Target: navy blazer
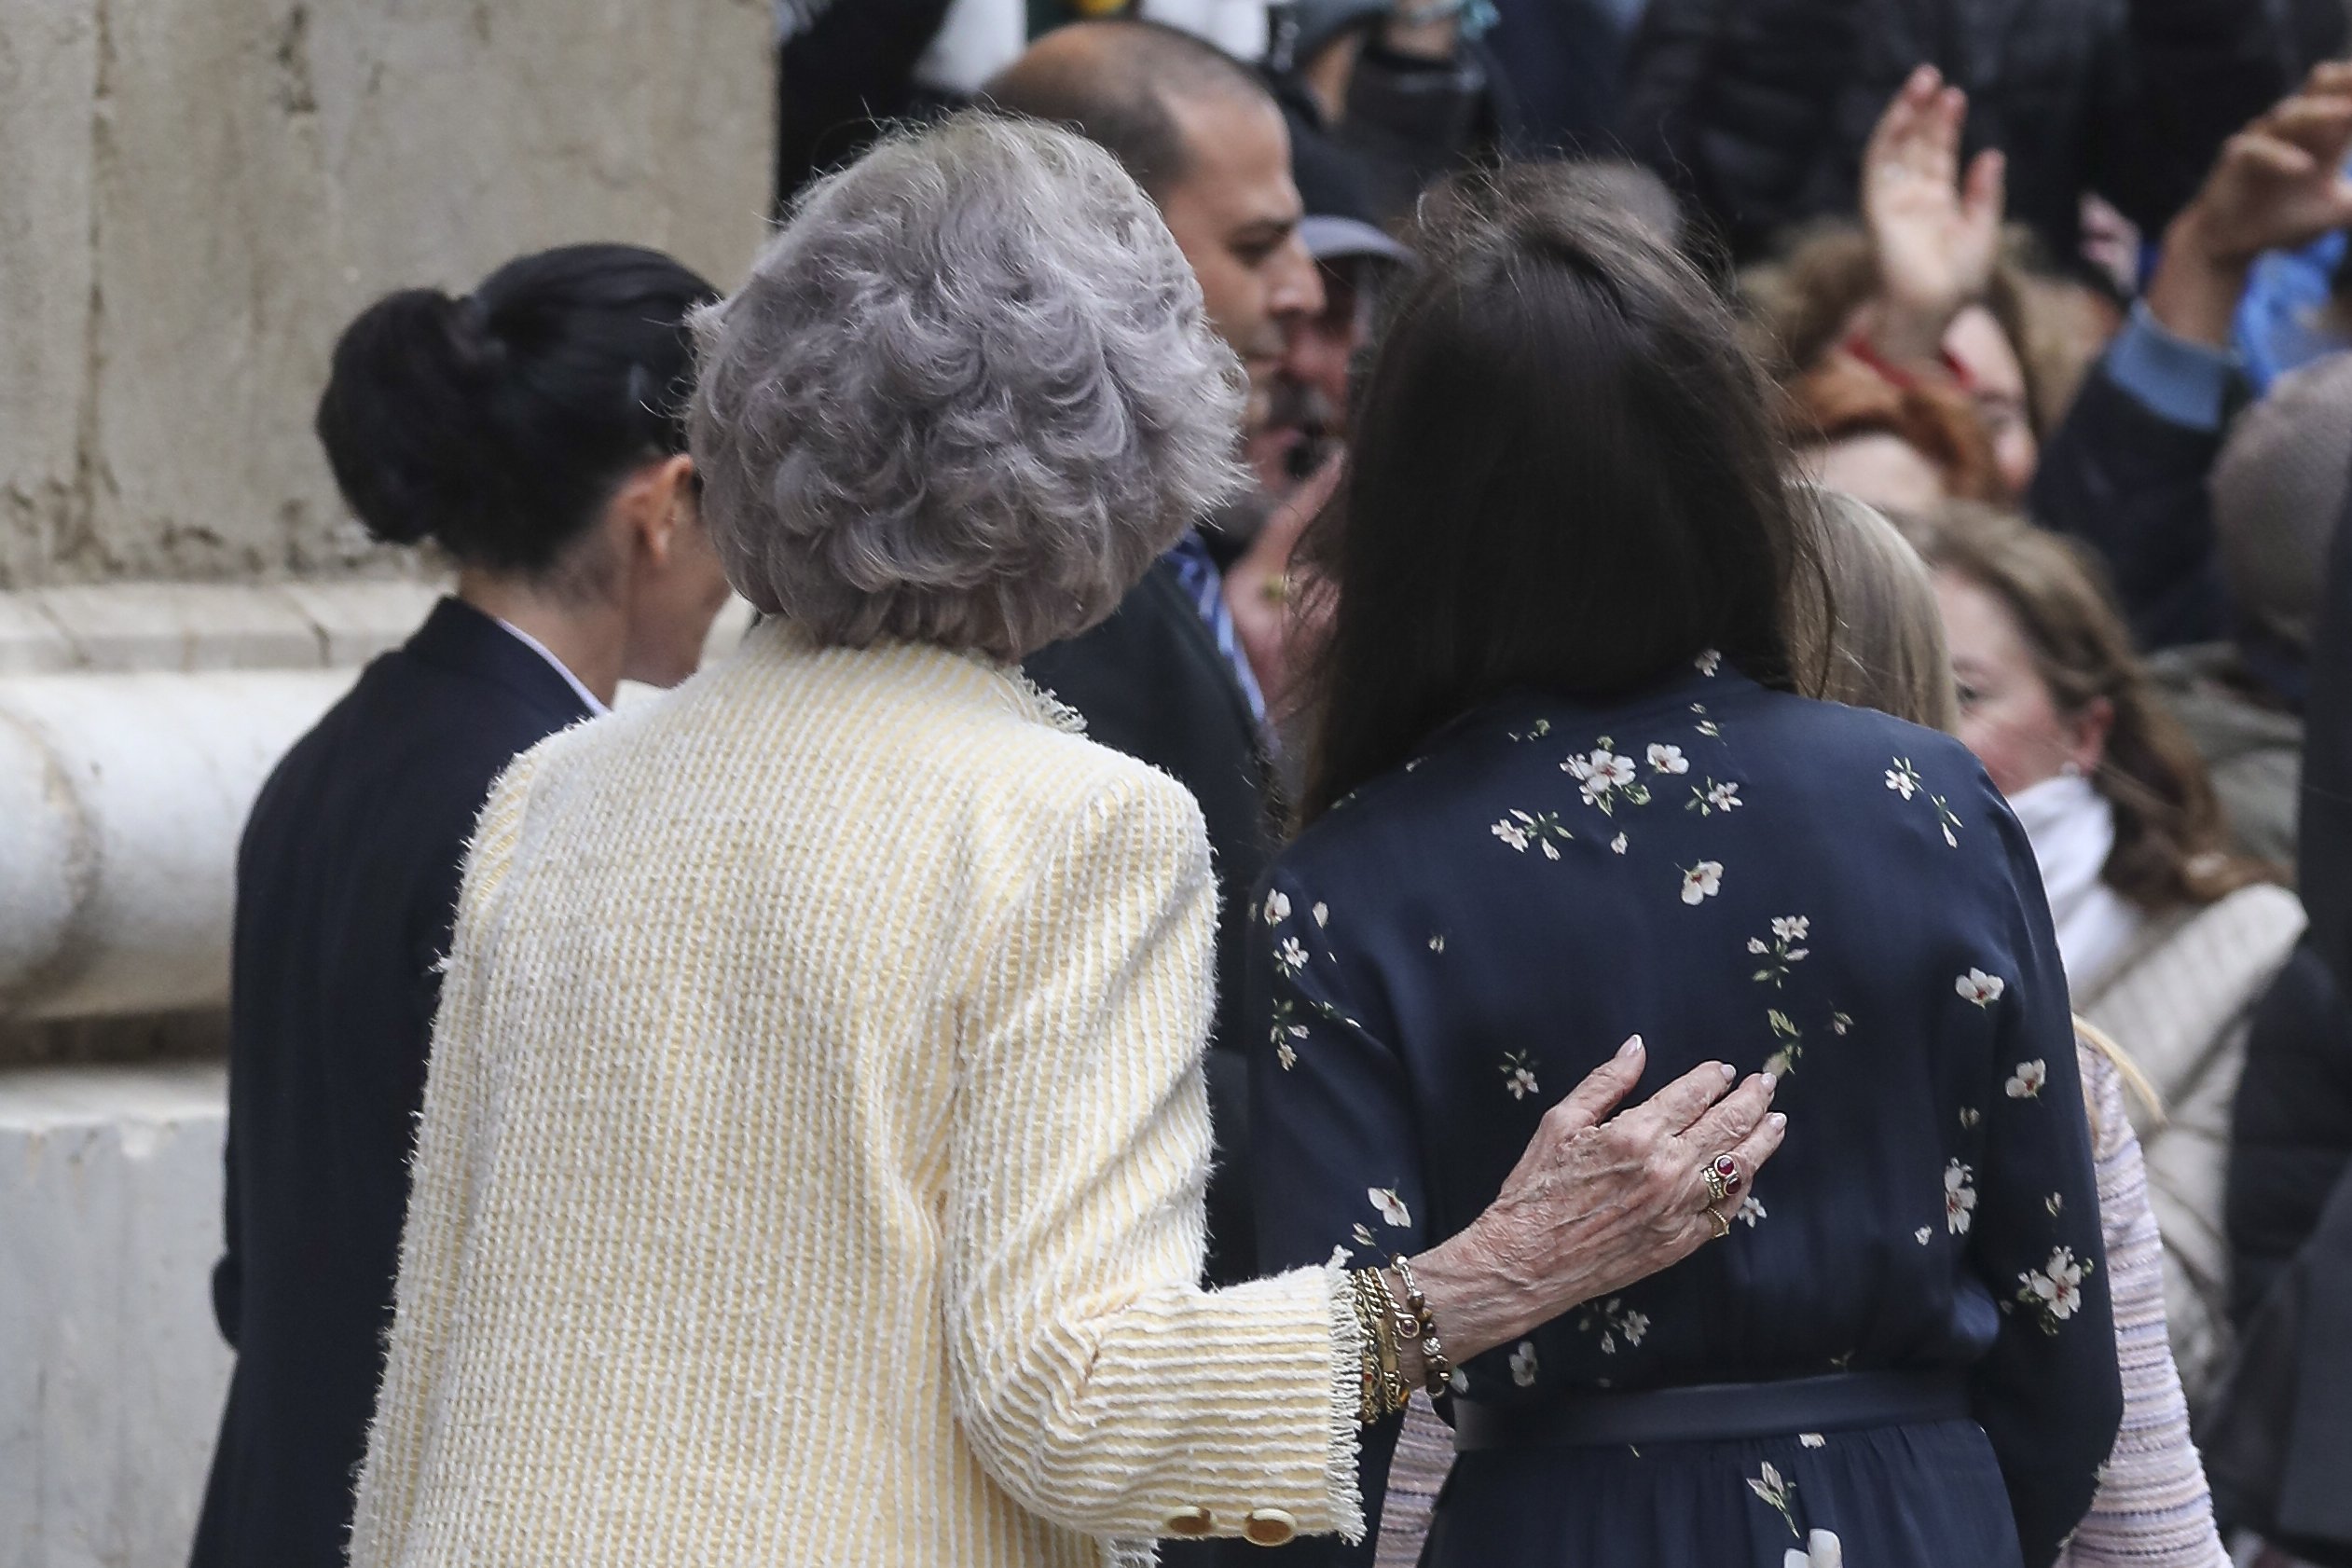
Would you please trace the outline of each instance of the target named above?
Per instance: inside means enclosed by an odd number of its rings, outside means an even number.
[[[378,658],[273,771],[254,806],[239,853],[234,937],[225,1252],[213,1281],[216,1317],[238,1357],[191,1559],[198,1568],[340,1568],[391,1316],[413,1134],[466,845],[492,782],[518,752],[590,714],[581,695],[551,664],[479,611],[445,598],[406,646]]]
[[[1247,1070],[1240,1008],[1249,894],[1273,850],[1271,779],[1256,721],[1238,681],[1170,561],[1162,558],[1129,591],[1113,616],[1085,633],[1035,653],[1024,667],[1031,679],[1084,717],[1090,738],[1162,768],[1188,789],[1200,805],[1213,854],[1221,906],[1216,950],[1217,993],[1205,1066],[1217,1155],[1207,1192],[1209,1281],[1223,1286],[1250,1278],[1255,1249],[1250,1202]]]

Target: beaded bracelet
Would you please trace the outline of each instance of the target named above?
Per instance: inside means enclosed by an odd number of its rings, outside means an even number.
[[[1407,1291],[1407,1304],[1414,1323],[1412,1336],[1418,1341],[1424,1363],[1424,1389],[1433,1400],[1445,1392],[1453,1368],[1443,1349],[1432,1312],[1413,1274],[1410,1262],[1401,1253],[1394,1256],[1391,1263]]]

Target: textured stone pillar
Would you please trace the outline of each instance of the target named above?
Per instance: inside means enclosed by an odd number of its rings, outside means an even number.
[[[221,1247],[224,1080],[219,1066],[0,1070],[0,1568],[177,1568],[185,1562],[229,1371],[229,1355],[211,1319],[208,1275]]]
[[[364,303],[390,288],[424,282],[461,289],[513,254],[573,240],[626,240],[668,250],[726,287],[738,278],[762,233],[773,153],[769,0],[0,0],[0,587],[139,577],[229,580],[334,570],[366,558],[369,547],[342,516],[309,426],[335,334]]]

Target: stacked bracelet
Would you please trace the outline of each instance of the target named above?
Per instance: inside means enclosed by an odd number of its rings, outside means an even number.
[[[1378,1270],[1358,1270],[1350,1274],[1352,1304],[1364,1337],[1358,1418],[1360,1424],[1370,1425],[1404,1409],[1410,1399],[1410,1386],[1405,1380],[1398,1347],[1398,1318]]]
[[[1415,1279],[1409,1260],[1399,1253],[1391,1262],[1406,1290],[1411,1334],[1418,1341],[1424,1364],[1424,1389],[1433,1400],[1446,1392],[1452,1369],[1437,1333],[1433,1314]],[[1400,1325],[1407,1320],[1400,1315]]]

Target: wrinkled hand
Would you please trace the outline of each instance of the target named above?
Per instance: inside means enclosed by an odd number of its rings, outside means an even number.
[[[1877,335],[1882,353],[1932,355],[1953,315],[1986,293],[1999,252],[2005,195],[2005,162],[1999,151],[1982,151],[1960,178],[1959,156],[1967,99],[1960,89],[1946,86],[1934,66],[1917,69],[1884,111],[1863,154],[1861,210],[1877,252],[1884,306],[1891,319]]]
[[[2227,141],[2192,207],[2194,238],[2212,260],[2245,265],[2264,250],[2300,245],[2352,222],[2352,184],[2341,172],[2352,151],[2352,62],[2330,62],[2315,67],[2299,90]]]
[[[1520,1336],[1582,1301],[1607,1295],[1679,1261],[1718,1234],[1700,1169],[1712,1156],[1730,1151],[1747,1182],[1781,1145],[1786,1119],[1768,1110],[1775,1085],[1760,1074],[1730,1093],[1734,1075],[1723,1064],[1703,1064],[1633,1109],[1602,1120],[1637,1083],[1647,1058],[1637,1037],[1550,1111],[1491,1207],[1466,1229],[1412,1262],[1450,1353],[1456,1362]]]

